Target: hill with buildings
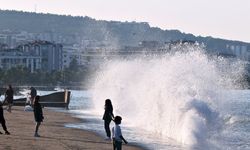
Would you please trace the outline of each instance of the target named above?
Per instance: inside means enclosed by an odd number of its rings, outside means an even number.
[[[178,30],[165,30],[151,26],[146,22],[126,22],[98,20],[88,17],[59,15],[5,10],[0,10],[0,84],[14,82],[21,85],[25,83],[29,84],[33,83],[40,84],[69,84],[73,85],[80,80],[84,80],[83,73],[86,77],[89,72],[94,70],[98,67],[98,63],[107,58],[116,56],[129,57],[143,51],[151,53],[168,51],[172,44],[185,41],[191,43],[197,42],[205,45],[208,54],[222,55],[228,57],[238,58],[246,61],[250,61],[250,43],[229,40],[210,37],[195,36],[192,34],[183,33]],[[14,75],[18,73],[20,77]],[[250,75],[248,78],[250,84]]]
[[[88,46],[104,47],[121,48],[125,46],[137,46],[142,41],[156,41],[160,43],[182,40],[195,41],[205,44],[208,50],[214,53],[223,53],[231,55],[240,55],[250,49],[250,44],[245,42],[228,40],[210,37],[204,37],[183,33],[177,30],[163,30],[159,28],[151,27],[147,22],[128,22],[110,21],[98,20],[88,17],[77,17],[61,15],[46,14],[42,14],[27,12],[0,10],[0,32],[8,31],[17,32],[23,31],[29,33],[35,33],[38,39],[44,38],[45,40],[68,44],[78,44]],[[244,55],[245,59],[249,60],[249,56]]]

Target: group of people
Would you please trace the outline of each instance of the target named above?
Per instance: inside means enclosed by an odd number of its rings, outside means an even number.
[[[33,109],[34,114],[34,118],[36,122],[35,131],[34,136],[36,137],[40,137],[40,135],[38,133],[39,127],[44,118],[42,108],[39,102],[40,98],[39,94],[38,96],[34,87],[31,87],[30,90],[31,90],[30,95],[30,104]],[[5,93],[5,98],[3,102],[0,101],[0,122],[4,131],[6,132],[4,133],[8,135],[11,133],[7,130],[6,123],[4,116],[3,106],[6,102],[7,104],[7,111],[10,112],[11,112],[11,108],[13,104],[13,98],[14,92],[11,85],[8,85],[8,87]],[[1,135],[3,133],[1,132],[0,132]]]
[[[122,148],[122,141],[126,144],[128,143],[124,138],[122,134],[121,128],[120,126],[122,118],[123,117],[117,116],[114,117],[113,110],[113,108],[112,103],[110,99],[106,99],[104,109],[105,109],[103,117],[104,123],[104,127],[106,132],[107,138],[107,140],[111,140],[113,141],[113,149],[116,150],[121,150]],[[109,127],[112,120],[115,122],[115,126],[112,129],[112,135]],[[111,138],[112,136],[112,139]]]
[[[122,120],[122,117],[118,116],[114,116],[112,103],[110,99],[106,99],[105,102],[105,111],[103,117],[104,123],[104,127],[106,132],[107,138],[107,140],[112,140],[113,142],[113,149],[116,150],[121,150],[122,148],[122,140],[125,144],[129,143],[123,137],[120,125]],[[37,93],[34,87],[30,87],[30,104],[33,109],[34,114],[34,118],[36,122],[35,132],[34,136],[37,137],[41,137],[38,133],[39,127],[44,118],[42,108],[39,102],[40,98],[40,97]],[[14,93],[11,85],[9,85],[5,93],[5,99],[2,103],[0,100],[0,122],[2,125],[2,127],[5,132],[5,134],[9,135],[10,134],[8,130],[7,131],[6,122],[4,116],[3,105],[6,101],[8,105],[7,107],[7,111],[11,112],[11,108],[13,103],[13,97]],[[110,125],[111,121],[115,121],[115,125],[112,129],[112,133],[110,130]],[[1,132],[0,132],[1,135],[3,133]]]

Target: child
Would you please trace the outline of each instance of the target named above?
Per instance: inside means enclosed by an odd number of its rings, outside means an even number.
[[[113,150],[122,150],[122,142],[123,140],[125,144],[129,143],[123,138],[121,129],[119,125],[120,123],[121,125],[121,122],[122,118],[120,116],[116,116],[114,119],[115,125],[112,129],[113,146]]]
[[[40,125],[43,120],[44,119],[43,114],[42,108],[39,102],[40,96],[36,96],[34,101],[33,108],[34,106],[33,112],[34,110],[34,116],[36,123],[36,127],[34,136],[36,137],[40,137],[39,133],[38,135],[38,130]]]
[[[0,101],[0,122],[2,126],[2,127],[4,130],[6,135],[9,135],[10,134],[7,129],[5,122],[4,114],[2,105],[4,104]],[[1,135],[3,133],[1,132],[0,132]]]

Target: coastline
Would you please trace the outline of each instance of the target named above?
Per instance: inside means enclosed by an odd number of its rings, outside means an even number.
[[[112,146],[111,142],[105,140],[99,135],[93,132],[84,130],[82,129],[68,128],[64,126],[67,123],[80,123],[81,119],[71,116],[70,113],[64,112],[59,112],[49,109],[45,108],[43,109],[44,115],[44,121],[40,127],[39,131],[40,137],[34,137],[35,124],[34,119],[33,112],[27,112],[23,111],[24,107],[14,106],[11,113],[4,111],[5,118],[7,127],[11,135],[0,135],[2,137],[0,141],[0,148],[13,150],[11,149],[28,150],[26,149],[35,150],[49,150],[53,149],[57,150],[94,149],[111,150]],[[129,150],[142,150],[143,148],[138,146],[132,145],[123,145],[124,149]],[[0,131],[3,132],[1,127]]]

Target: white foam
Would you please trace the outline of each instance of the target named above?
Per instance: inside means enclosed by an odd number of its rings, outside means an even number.
[[[239,63],[234,64],[222,58],[209,58],[200,48],[196,49],[193,47],[186,47],[186,52],[179,52],[157,56],[140,57],[130,60],[112,60],[104,64],[102,68],[96,76],[96,80],[93,86],[93,98],[95,109],[101,114],[103,113],[104,101],[107,97],[111,99],[114,107],[115,115],[121,115],[126,123],[139,129],[142,128],[152,133],[156,136],[171,138],[186,145],[199,145],[207,142],[207,132],[211,123],[215,118],[222,99],[219,91],[226,88],[224,86],[230,87],[234,86],[234,80],[238,81],[243,70],[243,65]]]

